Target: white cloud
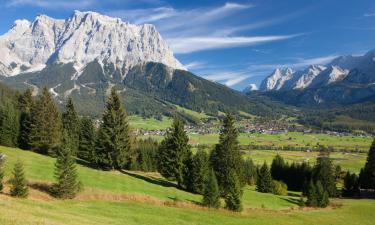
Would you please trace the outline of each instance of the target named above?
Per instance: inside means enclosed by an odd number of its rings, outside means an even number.
[[[206,63],[204,62],[197,61],[193,61],[193,62],[188,63],[184,65],[186,69],[190,70],[197,69],[205,67]]]
[[[294,67],[302,67],[312,65],[322,65],[326,64],[330,62],[334,59],[338,57],[338,55],[327,55],[329,56],[325,56],[313,58],[301,59],[300,57],[296,63],[292,63],[291,66]]]
[[[189,53],[203,50],[221,48],[252,45],[267,42],[289,39],[294,37],[298,35],[281,35],[277,36],[265,36],[243,37],[201,37],[171,38],[166,40],[171,46],[175,53]]]
[[[233,72],[221,71],[212,71],[211,74],[213,75],[207,75],[201,76],[204,78],[211,81],[218,82],[225,84],[225,85],[230,87],[235,85],[249,78],[251,76],[249,76],[247,71],[237,71]]]
[[[48,0],[10,0],[6,5],[9,7],[26,6],[24,5],[46,8],[56,8],[54,9],[63,8],[74,9],[85,8],[92,5],[97,2],[94,0],[79,0],[81,1],[73,0],[52,0],[54,1]]]

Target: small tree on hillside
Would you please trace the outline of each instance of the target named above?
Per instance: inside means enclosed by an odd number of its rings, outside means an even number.
[[[329,196],[327,191],[325,190],[324,189],[322,184],[319,180],[315,185],[311,180],[310,182],[307,195],[307,200],[306,205],[312,207],[319,207],[323,208],[328,206],[329,202]]]
[[[324,189],[328,192],[329,196],[336,196],[336,178],[335,169],[333,164],[329,157],[329,153],[324,151],[321,151],[318,157],[316,165],[314,166],[313,173],[313,179],[316,184],[319,180],[320,181]]]
[[[208,173],[209,162],[209,158],[208,155],[204,149],[198,149],[197,153],[192,157],[192,166],[191,170],[189,174],[190,174],[192,183],[191,185],[192,187],[192,191],[195,193],[203,193],[205,180]]]
[[[175,118],[172,127],[170,131],[168,131],[159,147],[158,168],[159,172],[166,178],[172,180],[176,180],[179,187],[183,187],[184,184],[186,184],[186,180],[183,179],[186,178],[186,172],[188,160],[191,159],[191,151],[190,146],[188,143],[189,139],[184,128],[184,124],[182,120]]]
[[[9,102],[8,102],[4,104],[6,105],[0,106],[0,145],[9,146],[9,147],[13,147],[17,146],[18,141],[19,123],[19,119],[18,112],[16,108],[13,103]]]
[[[92,163],[96,162],[95,147],[96,135],[95,128],[93,122],[90,118],[85,117],[81,119],[80,124],[79,137],[78,154],[77,154],[79,158],[83,159]]]
[[[267,193],[272,193],[273,191],[273,182],[272,177],[270,171],[266,162],[264,162],[263,166],[259,169],[257,181],[256,190],[260,192]]]
[[[252,185],[256,184],[257,178],[257,169],[252,160],[249,157],[244,163],[244,176],[246,184],[251,185]]]
[[[273,178],[273,179],[281,181],[279,180],[281,180],[285,177],[283,176],[285,171],[286,164],[283,159],[278,153],[274,158],[272,162],[271,169],[271,174]]]
[[[211,169],[210,168],[204,187],[202,204],[205,206],[215,208],[219,208],[220,206],[220,196],[219,189],[214,171]]]
[[[344,179],[343,196],[350,197],[357,195],[359,192],[359,178],[355,173],[351,173],[348,171],[345,176]]]
[[[13,178],[10,180],[11,188],[10,192],[11,196],[23,198],[26,198],[28,195],[28,191],[27,180],[26,180],[23,166],[22,162],[18,160],[15,165],[14,167],[13,174]]]
[[[71,199],[75,197],[77,193],[81,190],[82,186],[80,182],[78,181],[78,177],[74,158],[72,152],[69,148],[70,144],[69,145],[70,138],[64,133],[64,143],[62,148],[57,151],[57,157],[55,165],[55,177],[57,181],[53,186],[52,190],[55,196],[59,198],[66,199]]]
[[[229,175],[229,189],[228,193],[225,197],[226,208],[233,211],[242,211],[242,205],[241,201],[242,193],[241,185],[237,175],[238,174],[233,171],[231,171]]]
[[[364,167],[361,171],[360,176],[360,184],[361,188],[366,189],[375,189],[375,138],[369,150],[366,163]]]

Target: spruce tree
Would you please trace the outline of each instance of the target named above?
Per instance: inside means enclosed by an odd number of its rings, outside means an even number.
[[[308,187],[307,194],[307,198],[306,205],[311,207],[315,207],[318,206],[318,199],[316,187],[312,180],[310,180]]]
[[[248,158],[244,163],[244,173],[245,183],[249,185],[253,185],[256,184],[257,178],[257,169],[253,162],[251,158]]]
[[[72,145],[68,147],[72,152],[73,155],[77,155],[79,143],[79,135],[80,121],[74,106],[72,98],[68,98],[68,99],[67,103],[65,107],[65,111],[62,115],[62,119],[63,129],[67,131],[67,137],[71,140],[68,142]]]
[[[97,162],[100,166],[115,169],[123,169],[127,167],[129,162],[130,154],[131,149],[132,151],[132,143],[129,125],[127,115],[121,104],[119,95],[117,94],[115,89],[113,88],[106,104],[106,109],[103,115],[102,119],[102,123],[99,128],[95,154],[97,158]]]
[[[232,115],[227,114],[223,121],[223,125],[220,132],[219,144],[217,144],[211,154],[210,158],[211,164],[215,172],[216,176],[218,180],[219,188],[222,196],[226,196],[231,188],[230,185],[229,174],[233,168],[237,176],[240,181],[244,181],[243,165],[244,165],[241,153],[239,147],[238,137],[238,133],[235,127],[234,123],[234,119]]]
[[[206,179],[205,182],[203,193],[202,205],[209,207],[215,208],[219,208],[220,206],[220,196],[219,189],[216,177],[214,171],[211,169],[210,169]]]
[[[198,149],[197,153],[193,156],[192,161],[192,167],[189,176],[191,176],[192,183],[191,184],[191,190],[195,193],[203,193],[205,180],[208,173],[209,162],[208,155],[204,149]]]
[[[10,181],[11,187],[10,192],[11,196],[23,198],[26,198],[28,195],[28,191],[27,180],[26,180],[23,166],[22,162],[18,160],[15,165],[14,168],[13,173],[13,177]]]
[[[72,139],[67,135],[65,130],[64,135],[64,143],[62,147],[57,151],[57,157],[55,165],[55,177],[57,182],[53,186],[52,191],[56,197],[64,199],[70,199],[74,198],[81,189],[82,188],[81,184],[78,180],[78,176],[74,157],[69,147],[72,146],[69,142]]]
[[[13,103],[9,102],[6,102],[5,105],[0,108],[0,145],[9,146],[9,147],[13,147],[17,146],[18,141],[19,123],[19,119],[18,112],[16,108]]]
[[[187,183],[186,180],[189,176],[187,175],[189,167],[192,167],[188,165],[191,159],[191,151],[190,146],[188,143],[189,139],[184,129],[184,125],[183,121],[175,117],[171,129],[166,134],[164,139],[161,143],[159,148],[158,167],[159,172],[166,178],[172,180],[176,180],[179,187],[183,187]]]
[[[355,173],[351,173],[348,171],[345,176],[344,179],[343,196],[350,197],[352,197],[359,193],[359,178]]]
[[[286,168],[286,164],[283,159],[278,153],[274,158],[271,165],[271,174],[273,178],[273,179],[281,181],[284,177],[285,169]]]
[[[319,181],[317,181],[316,186],[317,205],[317,206],[323,208],[324,208],[328,206],[329,202],[328,192],[325,190],[324,189],[321,182]]]
[[[30,89],[27,89],[25,92],[18,97],[18,108],[20,112],[19,124],[19,131],[18,144],[19,148],[26,150],[32,149],[31,148],[30,142],[31,119],[31,110],[34,103],[32,96],[32,93]]]
[[[241,198],[242,194],[241,185],[236,172],[233,169],[229,174],[229,189],[228,193],[225,197],[225,203],[226,203],[225,207],[230,210],[235,211],[242,211],[242,207]]]
[[[273,191],[273,182],[272,177],[270,171],[266,162],[264,162],[258,173],[258,176],[256,186],[256,190],[259,192],[268,193],[272,193]]]
[[[4,175],[6,174],[4,174],[5,155],[4,156],[1,152],[0,155],[0,192],[2,191],[4,187],[3,183]]]
[[[332,162],[329,158],[329,156],[328,152],[320,152],[320,153],[317,159],[317,162],[313,170],[313,179],[316,184],[319,180],[320,181],[323,187],[328,193],[328,195],[332,197],[337,195],[336,194],[336,177],[335,170],[334,166]]]
[[[360,185],[362,189],[375,189],[375,138],[369,150],[366,163],[364,167],[361,171],[360,178]]]
[[[93,163],[95,162],[97,158],[95,154],[95,147],[96,135],[95,128],[93,122],[90,118],[85,117],[80,120],[79,138],[78,153],[78,157],[87,161]]]
[[[41,95],[33,106],[31,110],[31,119],[30,140],[31,148],[36,151],[43,154],[55,155],[56,151],[60,148],[61,144],[62,126],[60,114],[54,101],[51,95],[46,87],[44,87]]]

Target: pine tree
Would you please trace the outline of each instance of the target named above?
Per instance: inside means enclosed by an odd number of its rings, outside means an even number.
[[[74,106],[72,98],[68,98],[68,99],[67,103],[65,107],[65,111],[62,115],[62,119],[63,129],[67,131],[67,137],[71,140],[68,142],[72,145],[69,148],[72,152],[73,155],[77,155],[79,144],[79,129],[80,121]]]
[[[233,211],[242,211],[242,207],[241,198],[242,194],[241,185],[237,175],[237,173],[234,173],[236,172],[232,170],[229,174],[229,191],[227,195],[225,197],[226,208]]]
[[[278,180],[283,180],[286,166],[286,164],[283,159],[278,153],[274,158],[271,165],[271,174],[273,178],[273,179]]]
[[[99,129],[96,147],[96,152],[97,162],[100,166],[115,169],[123,169],[127,167],[129,162],[130,156],[130,152],[132,149],[132,142],[128,120],[127,115],[121,104],[120,99],[114,88],[111,91],[110,96],[107,102],[105,111],[102,118],[102,123]]]
[[[215,208],[219,208],[220,206],[220,196],[219,189],[216,177],[214,171],[211,169],[210,169],[206,179],[203,193],[203,197],[202,204],[205,206]]]
[[[191,191],[195,193],[203,193],[205,180],[208,173],[208,169],[209,163],[208,155],[204,149],[198,149],[197,153],[192,157],[192,166],[191,170],[189,174],[191,177],[192,182],[191,183]]]
[[[90,118],[85,117],[80,120],[79,138],[78,149],[78,157],[87,161],[93,163],[95,162],[97,158],[95,154],[95,148],[96,134],[93,122]]]
[[[352,197],[359,193],[359,178],[355,173],[351,173],[348,171],[345,176],[344,179],[344,185],[343,192],[343,196],[350,197]]]
[[[268,193],[272,193],[273,191],[273,182],[271,174],[267,164],[264,162],[258,173],[258,175],[256,189],[259,192]]]
[[[55,155],[61,144],[62,127],[61,118],[58,110],[47,88],[43,88],[42,94],[33,106],[31,110],[31,119],[30,140],[31,148],[36,151],[43,154]]]
[[[242,177],[244,176],[243,167],[244,164],[240,150],[239,151],[238,133],[234,125],[234,120],[233,115],[227,114],[223,122],[223,126],[220,133],[219,144],[217,144],[211,154],[210,158],[211,164],[215,172],[216,176],[218,180],[219,187],[222,197],[229,193],[230,187],[229,173],[233,168],[237,176],[240,181],[246,180]]]
[[[252,160],[252,159],[248,158],[244,163],[244,173],[245,183],[249,185],[253,185],[256,184],[257,178],[257,169]]]
[[[306,205],[311,207],[315,207],[318,206],[317,194],[316,187],[312,180],[310,180],[308,187],[307,194],[307,198]]]
[[[159,148],[158,169],[161,174],[166,178],[172,180],[176,180],[179,187],[181,187],[188,182],[183,178],[189,177],[186,174],[189,166],[187,164],[191,158],[191,151],[190,146],[188,143],[189,139],[184,129],[184,125],[183,121],[175,117],[170,131],[167,132],[164,139],[161,144]]]
[[[23,165],[18,159],[14,167],[13,173],[13,177],[10,181],[11,185],[10,195],[16,197],[25,198],[28,196],[28,192],[27,179],[26,181]]]
[[[65,130],[64,135],[64,143],[62,147],[57,151],[57,157],[55,165],[55,177],[57,181],[53,186],[52,190],[55,196],[59,198],[66,199],[71,199],[75,197],[77,193],[81,190],[82,186],[78,180],[78,176],[76,168],[75,160],[69,147],[72,146],[69,142],[72,139],[67,135]]]
[[[364,167],[361,171],[360,178],[360,185],[362,189],[375,189],[375,138],[369,150],[366,163]]]
[[[9,146],[9,147],[13,147],[17,146],[18,141],[19,123],[19,119],[18,112],[16,108],[13,103],[9,102],[6,102],[4,106],[0,108],[0,145]]]
[[[317,162],[313,170],[313,179],[316,184],[319,180],[320,181],[323,187],[328,193],[328,195],[332,197],[337,195],[336,194],[336,179],[335,170],[334,166],[332,162],[329,158],[329,154],[326,152],[320,152],[320,153],[317,159]]]
[[[0,155],[0,192],[2,191],[4,187],[3,183],[4,175],[4,170],[5,158],[5,154],[4,156],[1,152]]]
[[[32,96],[32,93],[30,89],[27,89],[25,92],[18,97],[18,108],[20,112],[19,124],[19,131],[18,144],[19,148],[26,150],[27,150],[31,149],[30,140],[31,122],[32,121],[31,116],[31,110],[34,103]]]
[[[329,202],[328,192],[325,190],[324,189],[321,182],[319,181],[317,181],[316,186],[317,205],[317,206],[323,208],[324,208],[328,206]]]

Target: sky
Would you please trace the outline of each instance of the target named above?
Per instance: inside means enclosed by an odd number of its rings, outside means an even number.
[[[375,49],[375,0],[369,0],[240,0],[236,1],[206,0],[105,0],[0,0],[0,34],[7,32],[13,24],[16,19],[27,19],[31,21],[39,14],[45,14],[53,18],[64,19],[70,16],[74,10],[87,11],[94,11],[107,15],[120,18],[124,21],[139,24],[147,23],[154,24],[173,51],[176,57],[192,72],[207,79],[221,83],[238,90],[242,90],[251,83],[258,84],[277,67],[284,67],[289,66],[300,69],[311,64],[324,64],[340,55],[360,55],[371,49]]]

